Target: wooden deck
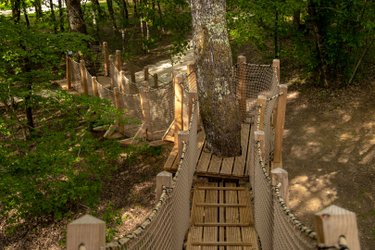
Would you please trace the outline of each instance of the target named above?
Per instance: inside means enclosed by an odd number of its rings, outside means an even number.
[[[192,209],[191,218],[191,224],[186,247],[187,250],[212,250],[220,249],[235,250],[239,249],[248,250],[258,250],[258,238],[255,230],[253,226],[253,215],[251,205],[249,189],[243,186],[238,186],[234,183],[210,183],[197,183],[194,188]]]
[[[241,135],[241,139],[243,155],[236,157],[219,157],[210,153],[204,151],[204,134],[199,132],[198,137],[198,144],[199,158],[195,174],[198,176],[211,177],[230,178],[234,178],[239,179],[248,178],[248,174],[247,163],[250,159],[248,156],[250,155],[250,149],[249,145],[250,135],[250,124],[242,124]],[[178,154],[178,149],[176,145],[171,152],[164,166],[164,170],[172,172],[177,172],[178,162],[177,156]]]

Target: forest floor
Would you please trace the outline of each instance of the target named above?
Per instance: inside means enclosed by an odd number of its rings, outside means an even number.
[[[360,86],[352,86],[344,89],[330,90],[308,88],[301,85],[292,85],[289,90],[286,117],[283,155],[284,167],[289,172],[290,194],[289,204],[291,208],[300,219],[309,226],[313,227],[313,214],[332,204],[342,207],[356,213],[362,250],[370,250],[375,248],[375,109],[375,81],[370,81]]]

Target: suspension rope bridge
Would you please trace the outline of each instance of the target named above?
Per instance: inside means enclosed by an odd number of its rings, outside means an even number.
[[[196,76],[190,65],[186,74],[158,83],[156,77],[150,82],[148,75],[141,84],[134,81],[134,77],[126,77],[120,66],[121,59],[110,57],[106,51],[104,56],[110,81],[105,84],[98,82],[96,78],[91,76],[82,64],[67,58],[67,72],[68,86],[80,92],[112,100],[115,106],[126,114],[140,119],[142,123],[131,136],[132,140],[141,135],[150,140],[167,140],[174,142],[174,146],[164,166],[166,171],[157,176],[158,200],[152,212],[134,231],[119,239],[105,243],[105,224],[96,218],[86,215],[68,225],[67,246],[68,250],[84,246],[88,249],[212,249],[278,249],[282,250],[319,249],[360,249],[359,245],[355,214],[340,207],[330,206],[316,215],[318,230],[315,232],[298,220],[288,207],[288,187],[287,172],[282,168],[282,135],[285,117],[287,86],[279,84],[280,70],[279,60],[274,60],[273,65],[256,65],[246,63],[246,58],[240,56],[234,71],[238,99],[243,121],[241,132],[242,155],[237,157],[219,157],[204,150],[204,134],[199,125],[199,105],[197,98]],[[117,123],[116,128],[119,132],[126,133],[129,128]]]

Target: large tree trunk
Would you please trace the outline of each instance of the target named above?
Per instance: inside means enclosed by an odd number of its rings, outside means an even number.
[[[235,82],[232,77],[232,55],[228,37],[226,21],[226,0],[191,0],[191,5],[193,25],[194,43],[195,56],[197,68],[197,76],[198,92],[202,122],[206,135],[206,149],[217,155],[224,156],[235,156],[241,154],[241,127],[240,114],[237,100],[235,94]]]
[[[70,30],[74,32],[78,32],[86,34],[87,33],[82,11],[81,8],[80,0],[66,0],[67,5],[67,9],[69,22]]]
[[[13,0],[11,1],[12,13],[12,18],[15,23],[19,23],[20,19],[21,11],[21,0]]]
[[[36,17],[37,20],[39,20],[43,15],[41,3],[43,1],[39,0],[34,0],[32,3],[35,9]]]
[[[50,18],[54,28],[54,33],[57,33],[57,25],[55,13],[54,9],[54,5],[52,0],[49,0],[50,8]]]

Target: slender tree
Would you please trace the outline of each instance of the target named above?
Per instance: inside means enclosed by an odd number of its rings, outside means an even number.
[[[82,10],[81,7],[80,0],[66,0],[67,6],[67,11],[69,23],[70,30],[74,32],[78,32],[86,34],[87,32],[85,23]]]
[[[113,29],[117,30],[116,20],[115,19],[113,5],[113,1],[111,0],[106,0],[108,10],[110,17],[112,21],[113,27]]]
[[[200,109],[202,121],[206,135],[207,149],[215,154],[225,156],[233,156],[241,154],[241,125],[239,108],[235,95],[235,85],[232,76],[232,56],[228,36],[226,20],[226,0],[191,0],[191,4],[193,27],[193,36],[195,56],[197,67],[196,72],[199,95]]]
[[[64,30],[64,13],[62,5],[62,0],[58,0],[59,17],[59,23],[60,31],[63,32]]]

